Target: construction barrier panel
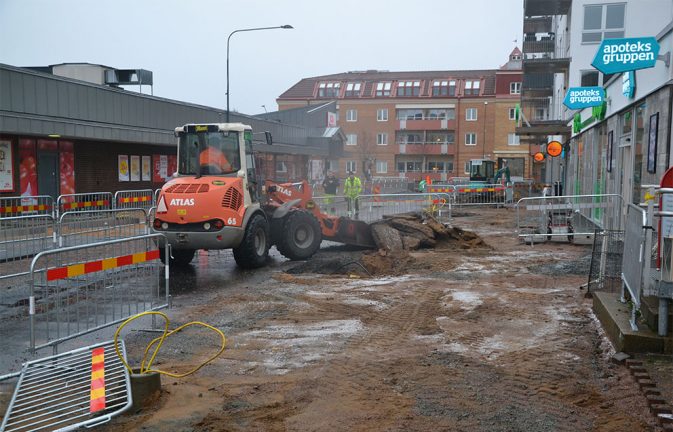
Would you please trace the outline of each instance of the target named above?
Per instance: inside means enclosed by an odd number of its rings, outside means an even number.
[[[0,264],[1,274],[5,275],[18,272],[16,271],[10,271],[7,263],[14,261],[20,261],[37,253],[54,248],[55,236],[55,221],[51,214],[25,216],[0,218]],[[28,266],[19,271],[28,271]]]
[[[34,350],[49,346],[56,348],[58,343],[118,323],[141,312],[166,308],[169,304],[169,268],[160,262],[160,252],[157,245],[162,237],[159,233],[137,237],[59,249],[39,253],[32,261],[30,272],[31,278],[31,289],[29,301],[30,327],[30,348]],[[170,247],[165,243],[164,253],[168,256]]]
[[[622,280],[624,288],[629,292],[633,305],[631,319],[631,325],[634,330],[637,329],[636,320],[636,313],[640,306],[640,302],[643,283],[643,272],[645,264],[645,259],[649,259],[649,250],[646,254],[645,247],[645,241],[647,222],[646,212],[638,206],[629,203],[627,206],[624,240],[624,250],[622,262]]]
[[[148,210],[156,204],[155,199],[154,201],[155,191],[149,189],[144,190],[127,190],[117,191],[114,196],[114,208],[119,209],[125,209],[140,208]]]
[[[429,213],[442,222],[450,222],[452,204],[451,195],[446,193],[409,193],[407,194],[385,194],[363,195],[359,196],[359,213],[356,213],[353,208],[348,216],[370,223],[382,219],[384,215],[393,215],[411,212],[417,212],[424,211]]]
[[[591,195],[552,196],[523,198],[516,203],[517,219],[517,234],[524,242],[533,243],[550,240],[573,241],[581,238],[588,242],[592,240],[596,229],[609,230],[623,230],[623,217],[624,207],[622,197],[616,194]]]
[[[54,199],[50,196],[17,196],[15,197],[0,197],[0,218],[11,217],[17,217],[31,215],[54,215]]]
[[[131,408],[132,404],[131,387],[129,374],[115,350],[113,342],[109,341],[53,356],[27,362],[23,365],[18,382],[0,428],[2,432],[51,431],[69,431],[84,427],[91,427],[108,422],[111,418]],[[126,362],[126,355],[123,340],[120,344],[120,352]]]
[[[123,209],[92,211],[85,211],[67,212],[61,215],[58,222],[58,241],[59,247],[67,247],[149,234],[147,222],[147,211],[141,208]]]
[[[114,204],[113,197],[111,192],[94,192],[90,193],[70,194],[60,195],[57,200],[57,218],[65,212],[80,211],[103,210],[112,209]]]
[[[511,189],[501,184],[480,184],[470,183],[470,184],[455,185],[455,198],[454,203],[456,207],[469,206],[499,206],[511,201],[508,197],[508,189],[511,194]]]

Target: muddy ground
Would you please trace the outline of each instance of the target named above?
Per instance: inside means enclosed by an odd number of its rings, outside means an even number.
[[[135,413],[113,419],[102,431],[525,431],[645,431],[658,429],[644,398],[625,367],[610,362],[613,353],[580,286],[586,282],[591,247],[558,243],[523,245],[514,237],[515,213],[510,209],[492,209],[454,218],[454,225],[477,232],[488,247],[424,250],[387,260],[386,268],[363,269],[361,252],[335,247],[325,249],[312,261],[297,264],[275,259],[268,268],[244,273],[234,279],[219,278],[216,269],[232,260],[224,254],[201,254],[183,275],[176,272],[171,327],[193,320],[205,321],[226,332],[228,348],[217,360],[185,379],[163,378],[163,391],[151,405]],[[159,355],[158,367],[180,372],[195,367],[216,349],[217,338],[203,330],[191,329],[169,340]],[[137,332],[126,335],[130,358],[137,362],[146,341],[157,335]]]

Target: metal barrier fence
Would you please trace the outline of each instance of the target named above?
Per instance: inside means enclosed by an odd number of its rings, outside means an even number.
[[[169,267],[161,264],[158,242],[162,235],[154,234],[130,238],[41,252],[33,259],[30,272],[31,288],[29,302],[30,324],[30,346],[32,350],[52,346],[55,352],[58,343],[120,322],[140,312],[165,308],[169,306]],[[166,243],[164,252],[168,257],[169,247]]]
[[[624,284],[624,288],[629,292],[633,305],[632,310],[631,325],[634,330],[637,330],[636,321],[636,312],[640,307],[640,300],[642,289],[642,282],[643,268],[645,264],[646,254],[648,260],[650,255],[645,253],[645,232],[647,224],[646,212],[638,206],[628,203],[625,227],[624,248],[622,263],[622,280]]]
[[[604,195],[582,195],[533,197],[520,199],[516,204],[517,214],[517,235],[527,242],[536,242],[561,238],[571,241],[580,236],[590,238],[595,232],[596,228],[610,230],[622,230],[623,210],[623,201],[621,195],[611,194]]]
[[[109,341],[71,351],[58,355],[27,362],[23,365],[17,385],[0,427],[1,432],[54,431],[69,431],[85,427],[90,428],[110,421],[111,417],[120,414],[132,407],[131,386],[129,373],[117,355],[113,341]],[[119,345],[122,358],[126,360],[126,351],[122,340]],[[103,379],[94,379],[94,375],[99,375]]]
[[[60,195],[57,200],[57,218],[65,212],[74,211],[108,210],[112,209],[114,204],[113,197],[111,192],[93,192],[91,193],[70,194]]]
[[[149,188],[145,190],[127,190],[117,191],[114,196],[114,208],[119,209],[123,209],[140,208],[148,210],[155,205],[154,196],[155,192]]]
[[[314,201],[318,204],[324,213],[338,216],[355,218],[367,222],[373,222],[380,219],[385,215],[392,215],[410,212],[426,211],[430,213],[442,222],[450,222],[452,214],[452,198],[450,193],[408,193],[404,194],[380,194],[360,195],[357,202],[360,211],[356,211],[355,203],[345,196],[323,197],[314,197]]]
[[[512,190],[501,184],[486,184],[482,185],[470,184],[465,185],[459,185],[455,186],[455,200],[454,202],[456,207],[467,206],[493,206],[502,205],[507,202],[511,202]]]
[[[25,216],[0,218],[0,267],[3,270],[1,274],[6,274],[15,273],[8,270],[9,266],[6,264],[9,262],[22,260],[39,252],[53,248],[55,240],[55,221],[51,214]],[[27,272],[27,268],[23,270]]]
[[[53,215],[54,211],[54,199],[50,196],[17,196],[13,197],[0,197],[0,218],[11,217],[16,217],[30,215]]]
[[[58,241],[59,247],[73,246],[117,239],[148,234],[147,211],[141,208],[93,211],[67,212],[61,215],[58,222]]]
[[[595,231],[587,289],[589,293],[598,291],[614,293],[620,293],[622,288],[621,276],[622,270],[622,263],[624,247],[624,231],[616,230],[602,230],[598,229]]]

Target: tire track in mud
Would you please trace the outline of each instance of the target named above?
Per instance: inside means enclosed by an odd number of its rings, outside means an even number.
[[[374,311],[351,307],[344,309],[340,306],[341,312],[350,315],[357,311],[363,313],[366,333],[351,337],[346,347],[347,355],[340,355],[329,360],[316,371],[316,384],[320,389],[316,395],[318,406],[329,400],[329,406],[321,407],[332,412],[324,418],[341,418],[338,424],[326,423],[322,419],[301,415],[295,420],[304,425],[311,424],[320,425],[307,430],[348,430],[348,423],[357,430],[370,430],[357,428],[358,424],[376,424],[371,430],[384,430],[411,413],[410,408],[413,403],[394,379],[394,368],[396,363],[409,361],[409,338],[417,329],[440,331],[435,322],[436,312],[444,291],[424,288],[422,282],[415,281],[411,290],[407,289],[401,297],[394,284],[388,287],[384,293],[378,291],[378,295],[390,300],[390,294],[395,295],[394,303],[382,311]],[[345,416],[338,416],[343,411]]]

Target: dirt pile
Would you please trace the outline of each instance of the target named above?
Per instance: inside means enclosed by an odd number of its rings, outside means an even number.
[[[447,227],[427,213],[407,213],[391,216],[384,216],[384,220],[371,224],[372,235],[379,250],[391,252],[416,250],[422,248],[439,248],[444,249],[453,248],[462,249],[491,248],[476,234],[457,227]]]
[[[406,274],[416,260],[405,251],[401,249],[394,252],[390,252],[383,250],[374,251],[368,250],[363,251],[341,250],[337,248],[332,248],[328,250],[318,252],[310,259],[286,270],[286,274],[293,275],[312,273],[327,275],[344,276],[344,275],[362,277],[396,275]]]

